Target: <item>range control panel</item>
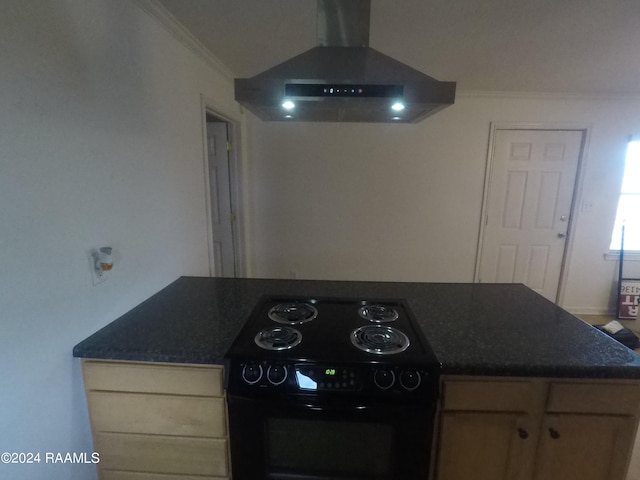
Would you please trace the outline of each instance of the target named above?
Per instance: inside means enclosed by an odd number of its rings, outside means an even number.
[[[246,393],[265,393],[269,392],[310,394],[315,393],[361,393],[365,392],[381,394],[406,394],[423,395],[431,389],[434,377],[427,370],[406,366],[309,364],[261,361],[248,361],[232,365],[226,371],[228,375],[227,381],[234,391],[240,390]]]

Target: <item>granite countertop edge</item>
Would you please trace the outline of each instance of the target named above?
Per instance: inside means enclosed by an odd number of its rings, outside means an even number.
[[[369,296],[407,299],[441,366],[441,374],[452,375],[640,379],[640,356],[521,285],[396,283],[390,282],[305,281],[258,279],[218,279],[206,277],[181,277],[133,309],[73,347],[73,357],[106,360],[223,365],[225,353],[242,326],[256,301],[264,294],[306,295],[315,292],[323,296]],[[539,321],[541,329],[553,329],[558,332],[556,342],[549,345],[541,343],[549,339],[548,331],[537,332],[534,321]],[[463,299],[456,302],[451,299],[457,294]],[[518,324],[520,329],[504,327]],[[517,343],[524,337],[528,342]]]

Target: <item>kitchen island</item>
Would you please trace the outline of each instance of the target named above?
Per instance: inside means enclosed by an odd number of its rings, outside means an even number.
[[[224,401],[221,380],[223,356],[261,296],[300,297],[388,298],[405,300],[441,365],[442,389],[435,466],[437,480],[473,478],[570,478],[557,461],[560,451],[564,459],[571,458],[580,479],[623,479],[636,430],[639,403],[640,356],[524,286],[511,284],[455,284],[234,279],[183,277],[74,347],[74,355],[82,359],[96,450],[102,451],[102,479],[166,478],[143,476],[136,472],[161,472],[184,478],[228,478]],[[152,452],[174,452],[177,461],[159,465]],[[114,410],[129,412],[125,422],[108,413]],[[203,459],[216,451],[214,462]],[[185,462],[179,452],[192,455]],[[129,459],[134,449],[138,460]],[[188,418],[179,418],[185,410]]]

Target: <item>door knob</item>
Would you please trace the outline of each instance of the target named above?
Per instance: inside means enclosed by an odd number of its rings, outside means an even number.
[[[527,439],[529,435],[527,430],[523,429],[524,428],[519,428],[518,430],[518,434],[521,439]]]
[[[567,234],[563,232],[557,234],[558,238],[566,238]]]
[[[558,439],[560,436],[559,432],[556,430],[552,428],[549,428],[549,434],[552,439]]]

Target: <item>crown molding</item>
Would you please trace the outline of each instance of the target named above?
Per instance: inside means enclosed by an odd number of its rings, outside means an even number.
[[[138,7],[155,20],[162,26],[177,40],[207,64],[217,71],[231,79],[235,77],[234,73],[215,56],[208,48],[192,35],[190,31],[181,23],[157,0],[132,0]]]
[[[582,100],[591,101],[595,100],[612,101],[635,101],[640,100],[640,94],[636,94],[592,93],[594,94],[562,92],[557,93],[549,92],[489,91],[459,90],[455,94],[460,97],[479,98],[485,97],[490,98],[539,99],[574,100]]]

